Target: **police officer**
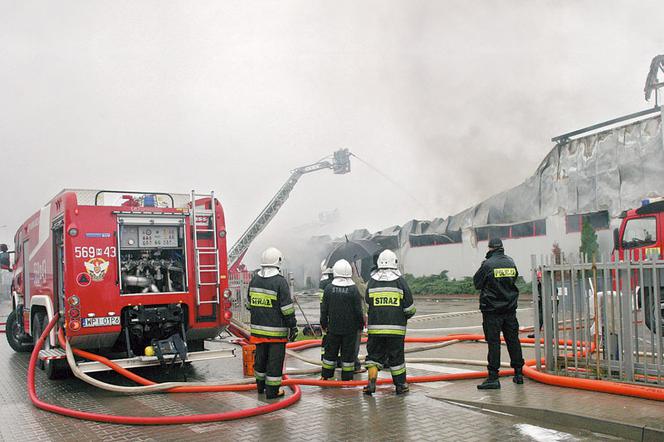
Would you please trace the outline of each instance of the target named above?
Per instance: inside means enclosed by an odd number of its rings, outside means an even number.
[[[476,388],[480,389],[500,389],[499,374],[501,345],[499,336],[502,331],[509,353],[512,367],[516,371],[512,381],[517,384],[523,384],[522,368],[524,364],[521,347],[518,334],[519,328],[516,312],[519,293],[516,284],[518,273],[515,263],[509,256],[505,255],[502,241],[498,238],[491,238],[488,244],[489,250],[483,263],[473,278],[476,289],[480,290],[480,307],[483,317],[483,328],[488,347],[488,378]]]
[[[258,394],[266,393],[266,399],[273,399],[284,395],[284,391],[280,389],[285,352],[286,342],[295,340],[298,330],[296,326],[295,310],[287,281],[280,273],[280,269],[283,259],[281,252],[275,248],[271,247],[263,252],[261,259],[261,268],[252,279],[249,285],[248,299],[251,316],[251,335],[250,342],[256,345],[254,368]]]
[[[375,392],[378,371],[384,367],[389,367],[397,394],[407,393],[409,389],[406,379],[406,370],[404,354],[404,343],[407,320],[414,315],[416,311],[410,289],[398,270],[396,255],[390,250],[384,250],[379,256],[377,262],[377,269],[371,277],[368,284],[365,298],[368,305],[368,336],[366,365],[368,370],[369,383],[364,389],[365,394],[370,395]]]
[[[363,316],[360,296],[357,288],[352,279],[352,270],[348,261],[342,259],[335,263],[333,269],[333,280],[325,289],[321,311],[321,325],[326,332],[325,352],[322,359],[322,367],[321,380],[327,380],[333,377],[339,354],[341,352],[342,374],[342,381],[352,380],[355,367],[355,349],[358,332],[363,328]]]

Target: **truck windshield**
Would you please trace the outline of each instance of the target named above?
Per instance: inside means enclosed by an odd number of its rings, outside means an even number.
[[[625,249],[636,248],[654,244],[657,242],[656,217],[646,217],[644,218],[631,219],[627,221],[622,238],[622,247]]]

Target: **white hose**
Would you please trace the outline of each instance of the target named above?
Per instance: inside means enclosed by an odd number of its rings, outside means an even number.
[[[76,363],[74,355],[68,340],[67,341],[65,350],[68,364],[73,373],[76,377],[89,384],[101,389],[114,392],[131,394],[142,393],[150,393],[159,392],[177,387],[190,386],[230,385],[241,384],[250,384],[255,382],[255,379],[249,378],[244,378],[236,380],[231,380],[219,382],[212,382],[208,383],[202,382],[168,382],[145,386],[122,386],[106,383],[90,376],[83,372]],[[290,375],[313,374],[320,372],[320,369],[303,369],[301,370],[288,370],[283,374]]]

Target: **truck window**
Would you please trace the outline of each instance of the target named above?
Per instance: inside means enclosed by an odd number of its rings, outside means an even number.
[[[646,217],[644,218],[631,219],[627,221],[622,238],[622,248],[627,249],[646,246],[654,244],[657,242],[656,217]]]

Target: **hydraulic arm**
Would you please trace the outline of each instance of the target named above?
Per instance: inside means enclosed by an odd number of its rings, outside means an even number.
[[[344,174],[350,172],[350,153],[348,149],[342,149],[337,151],[331,156],[312,164],[294,169],[289,177],[268,204],[237,241],[230,250],[228,260],[228,267],[230,272],[235,271],[252,242],[265,228],[278,212],[288,198],[292,190],[303,175],[325,169],[332,169],[335,174]]]

